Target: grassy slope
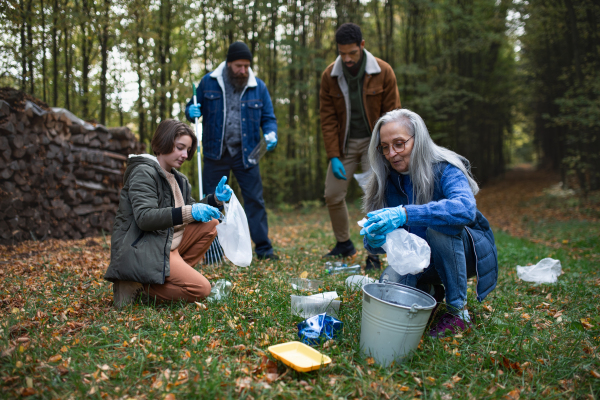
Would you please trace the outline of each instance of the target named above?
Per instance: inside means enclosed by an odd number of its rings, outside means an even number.
[[[419,350],[410,361],[384,370],[369,364],[359,353],[361,296],[345,290],[342,276],[323,276],[321,256],[333,242],[325,209],[307,208],[297,212],[273,213],[270,217],[275,245],[286,256],[281,262],[256,264],[244,270],[233,267],[203,268],[210,279],[225,278],[237,284],[231,299],[205,310],[195,305],[135,306],[117,313],[111,309],[111,286],[101,279],[110,255],[103,241],[29,243],[2,250],[1,317],[0,345],[5,352],[0,361],[0,397],[9,398],[19,394],[31,394],[35,398],[163,398],[170,393],[176,398],[361,398],[420,398],[445,399],[494,397],[547,398],[582,398],[600,393],[600,380],[592,374],[600,372],[599,349],[600,335],[598,254],[600,250],[599,227],[583,222],[532,225],[545,245],[496,233],[500,262],[500,277],[497,289],[480,305],[470,293],[469,308],[478,320],[477,329],[458,337],[441,340],[424,337]],[[326,279],[327,290],[336,290],[345,299],[340,317],[345,323],[343,338],[321,351],[333,358],[333,365],[304,375],[277,364],[278,381],[272,381],[275,365],[264,357],[268,345],[297,339],[296,324],[302,319],[289,315],[291,290],[286,280],[303,272]],[[555,285],[536,286],[516,279],[515,265],[536,261],[549,255],[562,261],[565,273]],[[352,218],[358,220],[361,214],[353,207]]]

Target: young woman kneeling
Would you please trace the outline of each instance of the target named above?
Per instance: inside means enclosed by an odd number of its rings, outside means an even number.
[[[220,214],[217,207],[230,199],[232,191],[223,176],[215,192],[196,203],[191,195],[191,186],[186,176],[177,171],[186,160],[192,159],[197,145],[197,139],[192,130],[186,124],[173,120],[165,120],[159,124],[151,143],[152,149],[156,156],[146,154],[129,156],[124,177],[124,185],[121,191],[119,208],[115,219],[111,243],[111,261],[104,278],[113,282],[114,306],[120,308],[132,302],[139,296],[152,300],[195,302],[210,295],[211,286],[207,279],[192,267],[202,259],[215,237]]]

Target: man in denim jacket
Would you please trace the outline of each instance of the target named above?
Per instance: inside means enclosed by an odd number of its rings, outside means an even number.
[[[217,69],[202,78],[196,90],[197,103],[196,107],[191,100],[186,107],[186,117],[191,122],[203,115],[203,134],[202,141],[204,156],[203,179],[203,192],[210,195],[223,175],[227,177],[232,170],[240,186],[251,235],[255,245],[255,250],[259,259],[277,259],[268,236],[268,225],[258,160],[248,159],[251,153],[260,142],[260,128],[265,136],[268,151],[273,151],[277,144],[277,123],[269,93],[264,82],[256,77],[251,68],[252,55],[248,47],[242,42],[235,42],[229,47],[226,61],[222,62]]]

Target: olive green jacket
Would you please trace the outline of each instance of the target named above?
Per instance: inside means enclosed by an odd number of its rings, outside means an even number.
[[[155,157],[147,154],[129,156],[124,177],[124,185],[121,191],[119,207],[114,223],[111,241],[111,261],[104,277],[105,279],[113,282],[117,280],[133,281],[145,284],[163,284],[166,276],[170,276],[170,250],[174,231],[173,227],[182,224],[182,209],[174,207],[175,202],[171,187],[163,170]],[[191,194],[191,185],[185,176],[173,168],[172,172],[178,181],[186,206],[196,203]],[[204,198],[201,202],[216,206],[213,194]]]

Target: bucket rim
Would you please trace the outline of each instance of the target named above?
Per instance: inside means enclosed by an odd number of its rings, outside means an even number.
[[[368,296],[372,299],[391,306],[397,307],[408,310],[413,309],[426,311],[431,310],[436,306],[437,302],[432,296],[425,292],[419,289],[410,286],[397,283],[387,282],[383,283],[379,282],[375,282],[373,283],[367,284],[362,287],[363,293]],[[429,306],[420,306],[414,307],[414,305],[410,306],[401,305],[396,303],[392,303],[373,296],[364,289],[371,285],[380,286],[395,286],[400,287],[418,292],[418,294],[421,294],[433,301],[433,305]]]

